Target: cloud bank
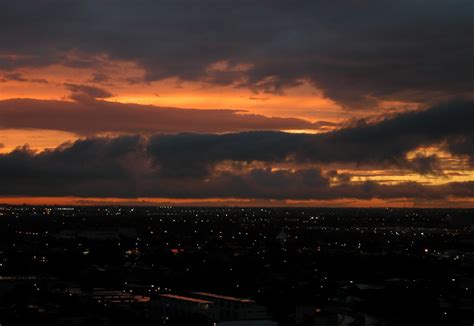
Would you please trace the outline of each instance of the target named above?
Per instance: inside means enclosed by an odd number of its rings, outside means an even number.
[[[127,135],[116,137],[93,137],[62,145],[54,149],[35,153],[24,147],[0,156],[0,195],[114,197],[223,198],[292,199],[327,199],[350,198],[358,199],[391,198],[444,199],[451,197],[469,198],[474,196],[474,182],[453,182],[440,185],[425,185],[415,182],[405,182],[390,185],[373,182],[352,182],[349,176],[334,171],[324,172],[316,165],[335,162],[381,166],[390,164],[424,173],[437,170],[437,161],[435,156],[417,156],[411,160],[406,158],[406,154],[417,147],[438,144],[472,159],[472,143],[473,127],[471,122],[474,114],[472,102],[455,102],[433,107],[425,111],[406,113],[387,119],[367,124],[359,124],[323,134],[312,135],[265,131],[222,134],[157,134],[145,137],[137,135]],[[272,169],[271,165],[279,162],[300,163],[313,163],[313,168]],[[218,165],[229,163],[231,169],[219,170]],[[251,164],[256,162],[266,163],[262,168]]]
[[[24,99],[13,99],[0,101],[0,129],[18,128],[56,130],[70,132],[80,135],[91,135],[105,133],[137,133],[141,134],[162,133],[192,132],[209,133],[220,133],[232,131],[263,130],[306,129],[320,131],[335,127],[334,123],[323,121],[313,123],[302,119],[291,118],[268,117],[260,115],[248,114],[243,111],[233,110],[213,110],[168,108],[149,105],[127,104],[99,100],[110,95],[107,91],[94,87],[79,85],[67,85],[73,92],[71,96],[76,102],[64,101]]]
[[[259,161],[266,162],[331,163],[373,164],[380,167],[395,166],[411,169],[422,173],[435,172],[438,164],[436,156],[417,156],[414,160],[408,161],[405,155],[419,147],[440,144],[455,154],[467,155],[472,159],[472,149],[469,145],[473,140],[474,102],[454,102],[432,107],[428,110],[405,113],[373,123],[362,123],[330,132],[316,135],[269,132],[234,133],[221,135],[197,135],[193,134],[161,135],[150,137],[149,150],[156,156],[158,161],[163,167],[176,172],[204,174],[216,164],[222,161],[233,161],[246,162]],[[193,158],[188,163],[187,158]]]
[[[306,0],[295,2],[277,1],[151,0],[132,2],[121,0],[110,1],[78,0],[63,1],[55,0],[38,1],[34,0],[6,1],[0,1],[0,69],[11,71],[22,68],[41,67],[57,64],[80,68],[97,68],[106,62],[117,60],[132,62],[145,70],[143,81],[161,80],[172,77],[188,81],[198,81],[218,85],[232,85],[264,92],[280,92],[305,80],[309,81],[327,96],[345,107],[354,108],[370,106],[380,99],[412,101],[426,103],[459,96],[472,96],[474,80],[474,45],[473,2],[469,0],[410,0],[390,1],[386,0],[340,1]],[[108,76],[100,76],[97,81],[106,80]]]

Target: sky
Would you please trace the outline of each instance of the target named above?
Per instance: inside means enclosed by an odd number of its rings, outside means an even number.
[[[474,15],[474,3],[470,0],[333,0],[285,0],[136,0],[0,0],[0,203],[78,205],[106,204],[143,205],[173,204],[190,205],[412,207],[474,207]]]

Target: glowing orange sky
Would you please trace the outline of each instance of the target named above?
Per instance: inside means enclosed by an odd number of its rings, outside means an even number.
[[[55,65],[45,68],[40,68],[18,71],[23,81],[11,80],[0,83],[0,99],[22,98],[68,100],[70,92],[63,86],[65,83],[86,84],[108,89],[114,96],[106,100],[124,103],[151,104],[164,107],[207,109],[233,109],[244,110],[250,113],[280,117],[295,117],[313,121],[322,120],[338,122],[348,119],[348,114],[330,100],[325,98],[311,86],[306,84],[290,89],[283,94],[256,94],[249,90],[232,86],[212,86],[196,82],[181,82],[175,79],[171,79],[149,83],[134,83],[130,81],[141,78],[144,72],[131,63],[115,61],[113,65],[105,60],[101,70],[82,68],[80,69]],[[5,148],[0,148],[0,152],[8,152],[17,147],[28,143],[33,149],[40,150],[54,147],[66,141],[70,141],[78,138],[73,133],[45,130],[3,130],[0,136],[0,143],[4,144]],[[98,85],[91,81],[94,75],[99,73],[108,75],[108,80]]]
[[[131,63],[123,62],[110,62],[104,59],[101,69],[76,68],[53,65],[45,68],[23,69],[16,72],[21,76],[22,80],[9,80],[0,82],[0,100],[18,98],[69,100],[70,91],[63,86],[67,83],[91,85],[106,89],[114,95],[106,101],[125,103],[150,104],[163,107],[206,109],[227,109],[242,110],[248,113],[274,117],[282,117],[299,118],[310,121],[329,121],[338,123],[375,114],[373,110],[346,111],[331,100],[326,98],[311,85],[303,81],[301,85],[286,90],[281,94],[255,93],[248,89],[231,86],[213,86],[200,82],[184,82],[172,79],[147,83],[133,81],[143,77],[144,72]],[[73,133],[45,130],[3,130],[0,136],[0,142],[5,145],[0,152],[8,152],[18,146],[29,144],[31,148],[38,150],[55,147],[64,142],[78,138]],[[384,108],[399,107],[414,108],[417,104],[384,102],[379,104]],[[108,75],[107,80],[100,83],[94,83],[93,77],[98,74]]]
[[[108,89],[114,96],[106,100],[124,103],[151,104],[163,107],[169,107],[203,109],[235,109],[272,117],[293,117],[313,121],[323,120],[337,122],[343,121],[349,118],[348,112],[343,111],[340,107],[330,100],[325,98],[307,82],[300,86],[290,89],[283,94],[256,94],[249,90],[232,86],[212,86],[196,82],[181,82],[175,79],[171,79],[149,83],[134,83],[130,81],[141,78],[144,72],[131,63],[123,62],[115,62],[111,64],[105,61],[99,73],[96,69],[74,68],[54,65],[46,68],[40,68],[18,71],[23,81],[11,80],[0,82],[0,100],[18,98],[68,100],[70,92],[63,86],[65,83],[86,84]],[[3,130],[0,136],[0,142],[6,147],[0,148],[0,152],[8,152],[17,147],[28,143],[31,148],[38,150],[55,147],[63,142],[73,140],[78,137],[71,133],[46,130]],[[100,84],[96,84],[90,80],[97,73],[107,74],[108,80]],[[352,115],[364,114],[364,111]]]
[[[108,89],[114,96],[108,100],[113,101],[146,104],[169,107],[205,109],[234,109],[245,110],[251,113],[283,117],[296,117],[313,121],[318,120],[341,121],[353,116],[356,117],[366,114],[366,112],[348,112],[343,110],[331,100],[323,97],[321,93],[312,86],[305,82],[301,85],[287,90],[282,94],[255,93],[248,89],[225,86],[208,85],[201,82],[185,82],[174,79],[168,79],[150,83],[132,82],[136,79],[142,78],[144,72],[130,63],[116,62],[113,66],[104,65],[101,73],[107,74],[108,80],[95,85],[92,80],[93,76],[98,73],[95,69],[81,69],[59,66],[52,66],[47,68],[24,70],[18,72],[26,81],[11,81],[0,83],[0,99],[17,98],[58,99],[67,99],[69,92],[61,85],[65,83],[88,84]],[[47,83],[38,82],[34,80],[46,80]]]
[[[0,197],[0,204],[19,205],[62,205],[66,206],[85,205],[89,206],[98,205],[115,205],[132,206],[136,205],[151,206],[159,205],[182,206],[255,206],[268,206],[279,207],[283,206],[314,207],[395,207],[401,208],[404,207],[470,207],[474,208],[474,201],[470,200],[461,200],[453,198],[448,201],[432,201],[426,200],[418,201],[414,201],[410,199],[399,199],[391,201],[376,199],[367,200],[347,199],[323,200],[252,200],[211,198],[207,199],[181,199],[159,198],[138,198],[134,199],[112,198],[56,197]]]
[[[255,93],[247,89],[230,86],[211,86],[201,82],[184,82],[174,79],[170,79],[149,83],[133,82],[145,73],[131,63],[124,62],[104,63],[101,71],[57,66],[18,71],[23,80],[8,80],[0,83],[0,100],[18,98],[69,100],[69,91],[64,88],[64,83],[85,84],[100,87],[109,91],[114,95],[106,101],[125,103],[152,104],[157,106],[168,107],[205,109],[236,109],[271,117],[288,117],[299,118],[311,121],[328,121],[337,123],[381,113],[392,113],[401,110],[417,108],[417,103],[405,103],[393,101],[380,102],[378,109],[359,110],[347,111],[323,95],[309,83],[303,81],[301,85],[291,88],[280,94]],[[59,131],[33,129],[29,130],[5,129],[0,131],[0,153],[8,153],[18,146],[28,144],[33,150],[40,151],[49,148],[53,148],[65,142],[72,141],[80,137],[72,133]],[[0,202],[16,204],[28,203],[33,204],[123,203],[143,203],[157,204],[173,202],[179,204],[226,204],[261,205],[263,201],[224,200],[220,199],[198,200],[183,200],[144,198],[129,200],[110,198],[102,199],[66,197],[62,198],[46,197],[31,198],[15,197],[2,197]],[[469,181],[474,179],[474,173],[467,166],[455,167],[460,161],[445,155],[443,163],[448,171],[462,169],[462,173],[450,178],[445,176],[435,177],[426,177],[394,171],[380,175],[375,171],[364,171],[365,175],[353,179],[358,182],[369,180],[384,182],[416,181],[431,184],[441,184],[452,181]],[[407,200],[392,202],[381,200],[341,200],[326,201],[265,201],[267,205],[342,206],[433,206],[437,205],[470,206],[474,201],[452,201],[448,203],[415,202]],[[93,80],[93,75],[99,73],[109,76],[107,80],[97,83]],[[344,171],[358,175],[356,170],[348,168]],[[293,130],[293,132],[307,132],[304,130]],[[435,148],[430,151],[438,153]]]

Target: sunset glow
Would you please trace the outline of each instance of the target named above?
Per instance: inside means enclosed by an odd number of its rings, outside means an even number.
[[[3,183],[0,202],[47,204],[103,203],[187,203],[235,205],[251,205],[384,206],[471,206],[474,202],[473,97],[471,66],[473,50],[471,39],[459,36],[459,30],[472,30],[463,17],[454,21],[435,10],[427,11],[416,4],[409,12],[394,5],[391,14],[380,21],[378,6],[356,0],[347,5],[347,10],[367,15],[370,19],[357,18],[340,26],[325,20],[326,14],[338,15],[339,9],[331,5],[325,5],[321,19],[306,14],[321,15],[311,3],[306,10],[294,7],[288,17],[282,8],[266,8],[265,4],[241,8],[242,20],[223,6],[204,6],[197,21],[178,5],[167,5],[163,13],[151,3],[139,8],[141,20],[132,19],[110,4],[77,4],[82,9],[72,13],[46,2],[37,3],[31,10],[12,10],[11,16],[19,15],[18,24],[51,14],[54,20],[3,28],[0,50],[0,167]],[[425,24],[425,34],[418,36],[405,34],[415,20]],[[269,20],[255,13],[269,11]],[[454,59],[455,46],[464,48]],[[406,20],[396,20],[402,12]],[[458,35],[456,46],[450,41]],[[151,20],[148,11],[157,13]]]

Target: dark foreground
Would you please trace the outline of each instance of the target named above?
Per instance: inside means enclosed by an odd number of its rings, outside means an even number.
[[[474,325],[474,210],[360,209],[194,208],[57,207],[3,206],[0,210],[0,325],[9,325],[314,325]]]

